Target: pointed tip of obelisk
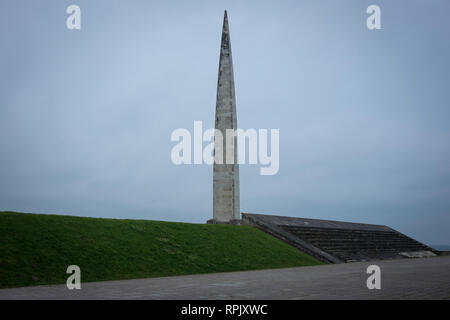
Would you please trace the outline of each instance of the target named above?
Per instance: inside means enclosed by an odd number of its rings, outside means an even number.
[[[230,48],[229,26],[228,21],[227,10],[224,11],[224,16],[222,32],[221,48]]]
[[[224,22],[223,24],[225,29],[225,27],[226,25],[228,29],[228,21],[227,10],[225,10],[224,13]]]

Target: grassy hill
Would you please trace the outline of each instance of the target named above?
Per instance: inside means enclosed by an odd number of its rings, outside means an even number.
[[[65,271],[69,265],[78,265],[81,269],[81,282],[165,276],[300,266],[322,264],[318,260],[257,229],[246,226],[194,224],[157,221],[105,219],[55,215],[17,213],[12,212],[0,212],[0,288],[47,284],[65,283],[68,276]]]

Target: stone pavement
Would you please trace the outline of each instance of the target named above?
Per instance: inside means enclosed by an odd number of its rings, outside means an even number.
[[[129,280],[82,283],[82,290],[68,290],[66,285],[40,286],[8,289],[0,289],[0,299],[450,299],[450,255],[432,258],[389,260],[292,268],[210,274]],[[366,286],[367,277],[366,267],[374,264],[381,267],[381,290],[368,290]]]

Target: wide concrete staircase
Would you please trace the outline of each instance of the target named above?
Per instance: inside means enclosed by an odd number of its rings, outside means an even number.
[[[293,226],[279,226],[284,230],[308,242],[314,246],[346,262],[366,260],[373,260],[393,258],[397,258],[399,253],[406,252],[430,251],[430,248],[415,240],[395,231],[377,231],[349,229],[320,228]]]
[[[324,262],[335,263],[418,257],[428,257],[437,255],[441,253],[387,226],[326,220],[243,213],[242,218],[242,223],[256,227],[292,245]]]

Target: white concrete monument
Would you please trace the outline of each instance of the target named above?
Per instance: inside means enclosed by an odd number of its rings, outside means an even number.
[[[240,224],[240,203],[239,180],[239,167],[237,161],[237,140],[236,136],[229,140],[234,142],[227,149],[226,144],[226,130],[229,129],[237,130],[236,107],[234,82],[231,45],[227,13],[225,10],[223,25],[221,45],[217,88],[216,107],[215,128],[222,132],[223,159],[222,164],[215,162],[213,170],[213,219],[207,221],[210,223],[225,223]],[[221,137],[215,136],[215,150],[216,150]],[[229,159],[234,159],[232,164],[227,164],[227,153]]]

